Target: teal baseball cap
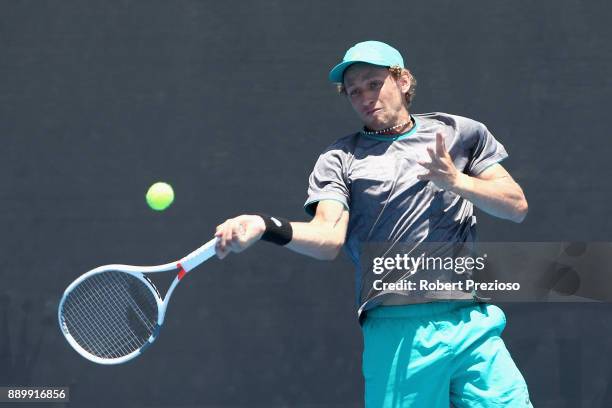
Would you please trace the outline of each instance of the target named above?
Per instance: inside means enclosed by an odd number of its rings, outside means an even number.
[[[330,81],[339,83],[343,82],[344,71],[352,64],[360,62],[371,64],[384,67],[397,66],[404,68],[404,63],[401,54],[394,48],[384,42],[376,41],[364,41],[356,44],[347,51],[341,63],[338,64],[330,71],[329,76]]]

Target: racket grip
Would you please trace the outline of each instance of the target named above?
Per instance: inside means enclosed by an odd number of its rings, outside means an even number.
[[[214,238],[209,241],[185,257],[178,261],[182,266],[186,273],[188,272],[215,255],[215,246],[217,242],[218,238]]]

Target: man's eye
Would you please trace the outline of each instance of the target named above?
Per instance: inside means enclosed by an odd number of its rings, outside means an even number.
[[[381,82],[379,81],[374,81],[370,83],[370,89],[377,89],[381,86]]]
[[[352,96],[357,96],[359,94],[359,90],[357,89],[352,89],[354,90],[350,90],[349,95]]]

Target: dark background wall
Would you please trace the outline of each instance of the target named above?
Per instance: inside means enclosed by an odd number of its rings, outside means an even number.
[[[354,315],[352,269],[345,256],[331,263],[318,262],[263,243],[242,254],[206,264],[186,280],[173,299],[166,324],[158,341],[142,358],[120,367],[99,367],[77,356],[57,330],[56,309],[61,292],[74,277],[102,263],[157,264],[179,258],[210,238],[217,223],[243,212],[264,211],[297,220],[306,218],[302,209],[308,177],[318,154],[335,139],[356,129],[359,123],[347,103],[326,80],[327,73],[349,46],[366,39],[379,39],[398,47],[419,82],[413,112],[444,111],[482,120],[511,153],[504,165],[524,188],[530,204],[529,218],[519,226],[481,214],[479,220],[481,240],[519,241],[610,240],[612,229],[609,210],[612,142],[608,131],[612,60],[610,6],[605,1],[490,1],[348,2],[74,1],[2,1],[0,14],[0,385],[69,385],[74,407],[301,407],[362,407],[361,334]],[[611,305],[589,303],[505,304],[508,323],[504,339],[526,378],[535,407],[603,407],[612,406]],[[177,201],[164,213],[154,213],[145,206],[144,191],[158,179],[173,184]]]

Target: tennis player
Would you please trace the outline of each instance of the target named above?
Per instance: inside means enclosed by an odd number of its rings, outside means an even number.
[[[482,302],[473,291],[455,290],[438,297],[430,292],[373,289],[373,269],[361,264],[362,251],[370,243],[386,243],[388,249],[402,243],[425,243],[430,242],[465,243],[475,241],[476,223],[473,205],[491,215],[519,223],[526,217],[528,206],[522,190],[500,163],[509,155],[484,124],[467,118],[444,113],[410,114],[410,106],[415,94],[416,82],[397,50],[382,42],[366,41],[357,44],[347,51],[342,61],[331,70],[329,77],[346,97],[364,125],[362,129],[335,141],[319,157],[310,176],[305,210],[314,217],[310,222],[294,222],[268,215],[243,215],[227,220],[217,227],[217,254],[221,259],[231,252],[240,252],[262,239],[318,259],[333,260],[343,245],[356,266],[358,313],[364,337],[363,368],[366,408],[398,407],[438,408],[459,407],[532,407],[526,384],[500,336],[507,322],[500,307]]]

